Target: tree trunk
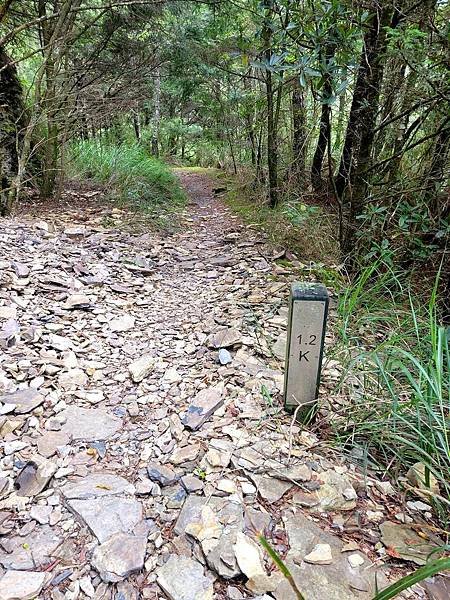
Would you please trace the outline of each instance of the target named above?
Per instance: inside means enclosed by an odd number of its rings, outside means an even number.
[[[161,90],[160,71],[159,66],[156,71],[155,81],[154,98],[154,109],[153,126],[153,130],[151,144],[151,149],[152,153],[155,157],[159,157],[159,140],[160,118],[160,108]]]
[[[13,207],[14,195],[14,180],[18,172],[18,152],[22,143],[24,120],[24,112],[22,96],[22,88],[17,75],[17,70],[4,50],[0,46],[0,215],[4,216],[10,213]]]
[[[305,178],[307,145],[307,131],[306,124],[307,118],[304,91],[296,77],[293,84],[292,101],[292,114],[293,136],[292,144],[293,157],[292,170],[294,177],[297,182],[301,182]]]
[[[449,205],[448,200],[444,203],[441,202],[442,197],[440,193],[443,184],[448,176],[448,169],[447,172],[450,150],[450,119],[447,117],[441,125],[439,134],[436,141],[429,170],[425,182],[425,187],[424,201],[425,205],[429,206],[430,212],[436,219],[448,219],[449,214],[443,214],[449,211]],[[448,206],[445,212],[444,205]]]
[[[137,113],[133,113],[133,117],[132,118],[133,122],[133,126],[136,138],[137,141],[140,142],[141,138],[139,115]]]
[[[328,140],[331,136],[331,121],[330,123],[331,107],[329,101],[332,94],[332,79],[330,69],[329,71],[330,64],[335,52],[335,47],[328,44],[325,50],[325,59],[326,71],[324,75],[324,83],[323,87],[321,115],[318,140],[312,163],[311,172],[311,181],[313,189],[317,193],[323,191],[322,171],[323,165],[323,160],[326,152]]]
[[[355,157],[361,144],[362,132],[363,127],[368,128],[367,116],[372,116],[374,112],[370,102],[378,97],[382,73],[382,60],[386,42],[383,28],[386,24],[386,17],[388,13],[387,8],[381,11],[374,6],[374,11],[367,24],[368,30],[365,35],[361,57],[356,80],[344,144],[338,173],[336,179],[336,190],[341,197],[345,189],[350,185],[355,161]]]
[[[363,49],[360,62],[340,165],[335,184],[337,194],[348,206],[347,222],[343,240],[342,250],[345,256],[350,254],[353,249],[355,241],[357,218],[362,212],[368,184],[366,174],[371,159],[375,130],[376,120],[379,108],[379,97],[383,73],[386,44],[386,34],[385,27],[391,22],[392,8],[391,3],[380,9],[377,4],[367,25],[368,29],[364,37]]]
[[[266,100],[267,108],[267,157],[269,188],[269,199],[270,205],[273,209],[278,203],[278,156],[276,124],[275,113],[273,84],[272,73],[267,67],[265,73]],[[262,38],[264,46],[264,51],[265,59],[269,65],[272,53],[271,44],[272,39],[271,16],[273,9],[273,0],[267,0],[266,4],[267,14],[265,18],[262,33]]]

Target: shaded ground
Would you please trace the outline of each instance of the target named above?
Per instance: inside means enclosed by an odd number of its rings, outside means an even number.
[[[0,224],[0,428],[2,451],[0,489],[0,598],[106,599],[169,598],[176,600],[257,597],[266,593],[279,600],[296,597],[256,543],[261,531],[287,562],[307,600],[371,599],[374,587],[373,560],[378,564],[380,581],[396,572],[398,550],[379,540],[405,537],[414,561],[421,563],[430,546],[408,526],[388,520],[401,511],[395,492],[321,449],[319,439],[292,423],[281,407],[283,341],[288,290],[295,270],[275,265],[271,246],[243,226],[212,192],[213,185],[205,174],[181,172],[179,177],[192,198],[176,234],[132,233],[132,216],[103,204],[95,191],[78,191],[76,208],[67,196],[60,205],[30,210]],[[325,371],[325,385],[334,379],[332,368]]]

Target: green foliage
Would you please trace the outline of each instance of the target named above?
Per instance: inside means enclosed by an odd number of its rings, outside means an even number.
[[[285,245],[298,254],[304,260],[322,261],[325,257],[328,263],[336,259],[338,254],[337,243],[333,229],[333,219],[318,207],[306,204],[300,201],[290,200],[283,200],[275,210],[269,208],[264,200],[258,202],[255,198],[261,191],[234,184],[226,199],[229,206],[248,224],[262,229],[276,245]]]
[[[389,600],[396,597],[403,591],[410,588],[414,585],[432,576],[450,569],[450,558],[444,558],[429,563],[418,569],[412,573],[398,580],[387,588],[376,594],[375,598],[372,600]]]
[[[131,145],[127,144],[117,145],[109,143],[105,144],[95,140],[86,140],[73,143],[70,149],[70,167],[72,174],[80,178],[88,178],[106,185],[111,191],[112,198],[132,208],[143,212],[149,215],[162,225],[167,224],[173,215],[183,209],[185,202],[185,197],[179,186],[176,178],[163,163],[149,156],[143,147],[137,144]]]
[[[405,281],[387,265],[380,260],[363,270],[358,278],[341,295],[338,308],[340,320],[340,343],[335,350],[348,371],[341,384],[349,395],[351,404],[346,417],[333,421],[336,438],[345,448],[356,447],[364,452],[365,460],[376,468],[389,469],[392,473],[403,472],[414,463],[420,461],[439,482],[442,498],[434,498],[438,510],[450,492],[449,478],[450,468],[450,355],[448,330],[438,324],[436,304],[436,282],[427,308],[413,298]]]
[[[297,600],[306,600],[299,590],[291,573],[289,569],[285,563],[282,559],[269,543],[264,536],[260,535],[259,538],[259,542],[269,555],[272,560],[286,579],[287,579],[296,596]]]

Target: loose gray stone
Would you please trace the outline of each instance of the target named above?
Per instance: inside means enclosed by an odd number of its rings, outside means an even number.
[[[384,545],[394,550],[403,559],[412,561],[420,566],[426,564],[427,557],[433,549],[433,545],[427,542],[418,535],[414,528],[406,524],[399,524],[388,521],[384,521],[380,526],[381,534],[382,532],[381,540]]]
[[[208,339],[208,346],[215,349],[228,348],[242,343],[242,337],[239,331],[235,329],[231,328],[226,328],[228,329],[223,329],[212,335]]]
[[[8,544],[11,551],[10,553],[0,552],[0,562],[6,569],[21,570],[30,570],[38,568],[50,562],[56,550],[62,541],[49,526],[45,525],[41,527],[37,527],[27,535],[23,536],[15,536],[10,539]]]
[[[330,469],[319,474],[319,478],[323,483],[315,493],[319,501],[318,505],[313,507],[312,511],[319,512],[342,510],[350,510],[356,507],[356,503],[357,495],[348,477],[344,474],[338,474],[334,469]]]
[[[132,380],[136,383],[140,382],[153,370],[155,360],[153,356],[148,355],[144,355],[129,365],[129,369],[131,376]]]
[[[221,365],[226,365],[232,362],[232,357],[229,351],[224,348],[219,349],[218,358]]]
[[[85,500],[71,500],[67,501],[67,505],[71,511],[80,517],[83,523],[89,527],[100,543],[104,542],[114,534],[121,532],[130,533],[138,524],[142,519],[142,507],[141,503],[133,499],[122,498],[113,496]]]
[[[122,533],[117,533],[111,537],[105,542],[95,548],[91,562],[92,566],[99,572],[100,576],[104,582],[120,582],[133,573],[140,570],[143,566],[145,557],[147,540],[146,537],[140,537]]]
[[[14,484],[18,496],[35,496],[44,490],[57,469],[56,465],[50,461],[43,459],[39,463],[37,461],[29,461],[18,474]]]
[[[157,581],[159,585],[171,600],[212,600],[213,596],[213,584],[204,574],[203,568],[200,563],[184,556],[179,556],[172,554],[164,565],[157,570]]]
[[[355,569],[350,566],[346,553],[341,552],[343,544],[339,538],[323,530],[314,522],[306,518],[300,511],[295,514],[289,514],[285,519],[285,525],[288,536],[290,548],[285,560],[300,590],[305,597],[317,600],[355,600],[356,596],[360,600],[372,600],[374,594],[376,570],[380,590],[386,585],[387,581],[382,572],[367,560],[363,569]],[[330,564],[311,564],[304,561],[305,558],[318,544],[329,545],[334,561]],[[283,579],[272,594],[278,600],[295,600],[295,596],[287,581]]]
[[[15,392],[1,397],[0,402],[8,404],[14,404],[15,408],[14,412],[17,414],[25,414],[32,411],[43,403],[45,399],[43,395],[39,393],[36,389],[28,388],[27,389],[21,390]]]
[[[179,478],[178,474],[168,467],[154,462],[150,462],[147,467],[147,472],[149,477],[152,481],[157,482],[162,486],[168,486],[173,484],[177,482]]]
[[[0,580],[0,596],[1,600],[31,600],[38,597],[44,585],[46,578],[46,573],[42,572],[26,571],[8,570]]]
[[[80,499],[80,500],[100,497],[105,496],[115,496],[123,494],[133,495],[135,491],[135,487],[122,477],[107,473],[94,473],[75,482],[67,484],[61,488],[61,492],[66,499]]]
[[[30,513],[30,517],[35,520],[40,524],[47,524],[49,521],[50,515],[53,510],[51,506],[46,506],[36,505],[31,508]]]
[[[175,465],[180,465],[187,462],[194,461],[197,457],[200,450],[200,445],[191,443],[189,445],[177,448],[172,455],[170,459],[171,463]]]
[[[257,487],[258,492],[261,496],[264,499],[271,503],[277,502],[293,485],[292,483],[275,478],[267,477],[263,475],[249,473],[249,476]]]
[[[181,483],[188,493],[190,493],[202,490],[204,486],[204,484],[199,478],[192,475],[186,475],[181,478]]]
[[[122,420],[112,415],[106,410],[97,408],[93,409],[86,409],[74,406],[71,406],[61,413],[61,418],[66,421],[61,430],[69,435],[73,440],[94,441],[107,439],[113,435],[121,428]]]
[[[67,433],[60,431],[52,431],[44,434],[38,438],[37,443],[37,447],[39,454],[47,458],[48,458],[56,454],[57,448],[67,445],[70,441],[70,437]]]
[[[183,424],[188,428],[192,430],[196,430],[200,428],[207,419],[223,404],[224,400],[222,393],[218,388],[210,387],[200,391],[190,405],[182,421]]]

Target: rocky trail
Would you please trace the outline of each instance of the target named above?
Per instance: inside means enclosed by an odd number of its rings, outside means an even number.
[[[289,268],[275,264],[276,253],[258,234],[244,227],[212,192],[213,184],[202,174],[181,172],[180,177],[191,198],[181,229],[169,234],[149,233],[129,226],[132,215],[102,203],[96,191],[77,191],[79,205],[73,208],[73,192],[67,192],[59,205],[27,209],[0,225],[0,600],[31,598],[117,600],[153,599],[190,600],[258,598],[284,600],[296,597],[256,540],[261,532],[285,560],[306,600],[367,600],[374,596],[376,570],[379,584],[396,575],[401,555],[422,565],[431,545],[409,525],[415,513],[426,522],[428,506],[423,502],[405,508],[389,483],[373,479],[322,446],[316,436],[292,422],[279,403],[283,382],[283,345],[289,286],[295,275],[295,260]],[[336,379],[336,369],[330,364],[324,370],[324,389]],[[441,598],[429,583],[428,592],[417,590],[411,597]]]

